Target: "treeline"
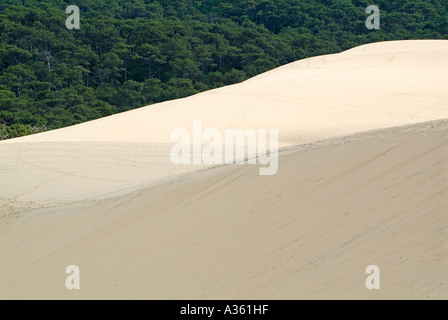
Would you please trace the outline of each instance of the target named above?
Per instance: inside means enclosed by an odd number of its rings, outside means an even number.
[[[312,56],[339,52],[362,44],[379,41],[405,39],[448,39],[448,0],[421,1],[415,0],[375,1],[381,10],[381,30],[368,30],[365,26],[366,15],[365,10],[371,1],[355,0],[229,0],[225,1],[211,0],[83,0],[73,1],[51,0],[2,0],[0,6],[0,140],[71,125],[158,102],[179,98],[221,86],[236,83],[286,63]],[[66,15],[65,8],[69,5],[78,5],[81,12],[81,30],[68,30],[65,26]]]

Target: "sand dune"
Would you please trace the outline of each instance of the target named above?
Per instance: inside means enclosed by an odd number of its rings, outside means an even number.
[[[448,40],[423,40],[419,41],[398,41],[372,44],[359,47],[339,54],[317,57],[295,62],[251,79],[243,83],[206,92],[188,98],[162,103],[72,127],[14,140],[10,143],[25,142],[88,141],[170,143],[169,138],[173,129],[180,128],[191,129],[194,120],[201,120],[204,127],[220,129],[275,128],[280,130],[280,145],[297,144],[361,131],[439,119],[448,117],[446,76],[448,72]]]
[[[191,131],[195,120],[201,120],[204,128],[227,129],[278,129],[280,147],[312,142],[363,131],[440,119],[448,118],[448,94],[446,77],[448,73],[448,40],[398,41],[365,45],[339,54],[312,58],[287,65],[239,84],[207,92],[188,98],[159,104],[64,129],[1,142],[0,149],[0,216],[19,214],[41,208],[50,208],[66,205],[89,204],[145,187],[177,175],[191,173],[205,166],[173,166],[169,160],[168,153],[173,144],[169,141],[172,131],[179,128]]]
[[[159,104],[72,127],[0,143],[0,298],[35,298],[240,299],[346,299],[448,298],[448,134],[448,113],[448,41],[399,41],[362,46],[339,54],[308,59],[290,64],[236,85],[215,90],[184,99]],[[258,166],[175,166],[169,161],[170,133],[177,128],[191,129],[194,120],[202,120],[204,127],[220,129],[279,129],[281,150],[278,175],[259,177]],[[68,291],[65,287],[65,267],[74,264],[81,268],[81,291]],[[370,291],[365,288],[365,267],[377,264],[381,270],[381,291]]]
[[[313,299],[317,298],[356,299],[420,298],[444,299],[448,297],[448,249],[446,240],[448,232],[448,120],[394,130],[389,130],[337,140],[327,145],[290,150],[280,157],[280,172],[274,177],[260,177],[256,169],[248,166],[236,168],[231,166],[205,171],[188,178],[179,179],[79,210],[51,211],[29,215],[2,225],[0,238],[3,247],[1,253],[0,297],[43,298],[229,299]],[[77,264],[81,270],[81,291],[73,292],[65,289],[65,266]],[[372,264],[380,266],[382,286],[380,291],[368,291],[365,287],[365,268]]]

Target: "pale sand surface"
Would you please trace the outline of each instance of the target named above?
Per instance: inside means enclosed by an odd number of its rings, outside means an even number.
[[[163,103],[71,127],[41,134],[0,142],[0,216],[29,212],[37,208],[47,208],[76,203],[90,203],[128,192],[180,174],[191,173],[205,166],[175,166],[170,162],[169,153],[171,146],[170,135],[174,129],[187,129],[191,134],[194,120],[201,120],[203,129],[214,128],[222,132],[226,129],[278,129],[280,147],[317,141],[368,130],[448,118],[448,40],[424,40],[376,43],[355,48],[340,54],[311,58],[284,66],[237,85],[222,88],[187,98]]]
[[[261,177],[254,166],[239,167],[229,166],[201,172],[189,177],[181,178],[87,207],[37,212],[3,222],[0,228],[1,255],[0,298],[45,298],[204,299],[360,299],[396,299],[401,298],[448,299],[448,120],[396,129],[338,139],[323,145],[308,146],[285,151],[280,158],[280,172],[274,177]],[[81,268],[81,291],[73,292],[65,289],[65,267],[73,263]],[[368,291],[365,287],[365,267],[374,264],[381,268],[381,291]]]
[[[217,299],[384,298],[448,298],[448,210],[448,125],[446,120],[433,121],[448,118],[448,41],[400,41],[363,46],[335,55],[313,58],[293,63],[236,85],[215,90],[184,99],[159,104],[72,127],[0,143],[0,298],[194,298]],[[282,152],[277,176],[260,177],[257,166],[228,166],[216,168],[201,166],[174,166],[169,159],[171,131],[178,128],[192,129],[193,120],[202,120],[204,128],[279,129]],[[72,264],[81,267],[82,291],[72,292],[65,289],[65,267]],[[364,269],[371,264],[381,267],[382,289],[376,292],[366,290]]]

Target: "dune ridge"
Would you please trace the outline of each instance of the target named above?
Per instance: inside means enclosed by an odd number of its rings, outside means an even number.
[[[361,131],[440,119],[448,118],[446,81],[445,77],[448,72],[448,40],[414,40],[385,42],[365,45],[337,54],[315,57],[291,63],[248,80],[242,83],[213,90],[182,99],[161,103],[67,128],[7,141],[5,143],[58,141],[97,142],[133,142],[170,143],[169,138],[172,131],[177,128],[191,128],[195,120],[202,120],[204,127],[219,129],[241,129],[276,128],[280,130],[280,146],[299,144],[328,138],[337,135],[345,135]]]
[[[71,127],[0,142],[0,210],[0,216],[14,215],[39,209],[79,203],[93,203],[165,180],[180,174],[187,174],[203,169],[206,165],[174,166],[169,160],[169,151],[173,144],[169,138],[174,129],[192,130],[194,120],[201,120],[204,128],[213,128],[222,132],[226,129],[279,129],[279,147],[305,144],[366,131],[434,120],[448,118],[448,92],[446,82],[448,71],[448,40],[415,40],[378,43],[361,46],[339,54],[316,57],[295,62],[258,76],[243,83],[214,90],[183,99],[161,103]]]

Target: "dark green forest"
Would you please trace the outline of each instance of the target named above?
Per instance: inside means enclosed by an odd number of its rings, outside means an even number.
[[[210,89],[243,81],[248,78],[287,63],[312,56],[334,53],[367,43],[390,40],[415,39],[448,39],[448,0],[352,0],[223,0],[71,0],[0,0],[0,140],[67,126],[159,102],[187,96]],[[381,30],[368,30],[365,25],[367,5],[378,5],[381,11]],[[68,16],[64,11],[69,4],[80,7],[80,30],[68,30],[64,24]]]

